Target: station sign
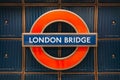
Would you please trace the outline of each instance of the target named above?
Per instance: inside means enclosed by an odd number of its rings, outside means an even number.
[[[29,34],[25,33],[24,35],[23,33],[23,43],[24,41],[23,45],[27,47],[38,46],[42,46],[46,47],[44,46],[54,47],[59,46],[64,47],[69,46],[67,47],[72,46],[72,47],[75,46],[73,47],[84,46],[96,46],[96,34],[91,33],[87,34],[83,34],[69,33],[70,34],[64,33],[58,33],[60,34],[56,33],[58,34],[54,33],[46,33],[38,34],[40,33],[34,34]]]
[[[85,57],[87,54],[89,50],[89,47],[97,47],[97,33],[90,33],[88,27],[83,19],[79,16],[73,12],[67,10],[61,9],[55,9],[57,10],[52,10],[47,12],[42,15],[36,20],[32,26],[32,27],[29,33],[23,33],[22,36],[22,43],[23,47],[30,47],[32,53],[34,57],[39,63],[48,68],[55,70],[64,70],[69,69],[75,66],[81,62]],[[75,29],[76,33],[43,33],[45,28],[49,25],[56,22],[63,22],[67,23],[73,27]],[[76,47],[75,51],[69,55],[65,57],[61,57],[61,58],[54,57],[50,55],[45,51],[44,51],[43,47]],[[54,28],[55,27],[51,28],[54,29]]]

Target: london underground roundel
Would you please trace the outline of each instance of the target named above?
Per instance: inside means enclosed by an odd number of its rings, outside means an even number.
[[[74,13],[70,11],[61,9],[55,9],[57,10],[52,10],[48,12],[45,13],[36,20],[31,29],[30,33],[23,33],[23,40],[22,42],[24,47],[30,47],[31,49],[31,51],[36,60],[41,64],[46,67],[55,70],[64,70],[69,69],[75,66],[81,62],[85,57],[88,51],[90,46],[96,46],[96,34],[94,33],[89,33],[89,32],[88,28],[86,24],[82,19],[82,18],[77,15]],[[43,48],[45,46],[50,46],[54,47],[58,46],[63,47],[72,46],[77,47],[75,51],[70,55],[66,57],[60,58],[53,57],[49,55],[45,52]],[[43,33],[44,29],[50,24],[56,22],[65,22],[71,25],[76,31],[77,32],[73,34],[71,33]],[[53,28],[54,30],[54,27]]]

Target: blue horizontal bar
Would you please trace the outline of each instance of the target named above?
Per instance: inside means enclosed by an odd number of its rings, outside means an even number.
[[[62,47],[69,46],[77,46],[75,47],[80,46],[96,46],[97,40],[96,41],[97,35],[95,33],[83,34],[71,33],[67,34],[69,33],[46,33],[38,34],[24,33],[22,39],[23,37],[23,46],[27,47],[34,46],[50,46],[48,47],[53,46],[51,47],[56,46],[62,46],[60,47],[64,46]]]

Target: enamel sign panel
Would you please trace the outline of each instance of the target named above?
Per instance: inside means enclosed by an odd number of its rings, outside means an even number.
[[[32,53],[36,60],[41,64],[48,68],[55,70],[64,70],[69,69],[75,66],[81,62],[85,57],[89,49],[89,47],[96,47],[97,45],[97,34],[95,33],[90,33],[88,28],[86,24],[81,17],[80,17],[76,14],[70,11],[61,9],[55,9],[57,10],[52,10],[48,12],[45,13],[36,20],[31,29],[30,33],[23,33],[22,36],[22,45],[25,47],[30,47]],[[67,23],[73,27],[76,31],[76,33],[43,33],[44,29],[50,24],[55,22],[63,22]],[[60,58],[58,58],[51,56],[44,51],[43,47],[59,47],[57,46],[62,47],[77,47],[75,51],[70,55],[66,57]],[[54,27],[53,28],[54,30]]]

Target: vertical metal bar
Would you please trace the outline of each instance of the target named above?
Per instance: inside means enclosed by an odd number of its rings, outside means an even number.
[[[96,1],[95,4],[95,9],[94,14],[95,12],[94,17],[94,32],[97,32],[98,22],[98,0],[94,0]]]
[[[60,34],[62,30],[60,29],[62,28],[61,23],[58,23],[58,31]],[[61,57],[61,47],[58,47],[58,57]],[[59,0],[58,3],[58,8],[61,9],[61,0]]]
[[[25,48],[22,48],[22,71],[21,80],[24,80],[25,76]]]
[[[61,71],[58,71],[58,80],[62,80],[61,77],[62,74]]]
[[[61,33],[62,29],[61,31],[62,26],[61,23],[58,23],[58,32]],[[61,57],[61,47],[58,47],[58,57]],[[58,71],[58,80],[61,80],[61,71]],[[61,9],[61,0],[58,0],[58,8]]]
[[[62,7],[62,1],[60,0],[58,0],[58,8],[61,9]]]
[[[95,58],[94,63],[94,70],[95,80],[98,80],[98,62],[97,58],[98,60],[97,55],[97,48],[94,48],[94,60]]]
[[[95,5],[94,18],[94,32],[96,32],[97,34],[98,30],[97,32],[98,22],[98,0],[95,0]],[[95,80],[98,80],[98,63],[97,52],[97,48],[98,47],[94,48],[94,60],[95,58],[94,63],[94,70]]]
[[[24,34],[25,30],[25,5],[24,0],[22,0],[22,31]]]
[[[22,47],[22,71],[21,80],[24,80],[25,78],[25,47]],[[22,33],[25,33],[25,9],[24,0],[22,0]]]
[[[61,23],[58,23],[58,32],[61,33],[62,29],[61,31],[62,26]],[[58,57],[61,57],[61,47],[58,47]]]

